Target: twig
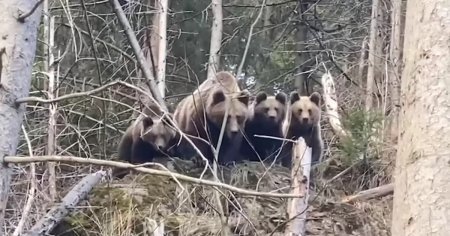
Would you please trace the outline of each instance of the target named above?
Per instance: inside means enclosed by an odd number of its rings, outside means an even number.
[[[24,23],[26,18],[27,18],[33,14],[39,6],[41,4],[45,1],[43,0],[39,0],[41,1],[37,2],[29,12],[25,14],[20,14],[17,20],[22,23]]]
[[[296,143],[297,141],[289,139],[276,137],[274,136],[259,135],[255,134],[254,137],[258,137],[263,138],[271,139],[283,141]]]
[[[85,176],[78,184],[74,186],[70,192],[63,198],[61,203],[52,208],[42,219],[33,226],[31,230],[24,234],[26,236],[34,236],[45,235],[49,234],[58,223],[73,210],[75,206],[77,206],[79,202],[85,198],[95,185],[99,183],[102,177],[106,175],[106,171],[98,171],[98,172]]]
[[[142,167],[138,167],[135,165],[127,163],[114,161],[87,158],[68,156],[36,156],[32,158],[27,157],[11,156],[7,156],[3,158],[5,163],[20,163],[43,162],[53,161],[67,163],[93,164],[94,165],[107,166],[121,168],[132,169],[139,172],[155,175],[162,176],[177,178],[179,180],[192,183],[223,188],[230,191],[244,195],[250,195],[264,197],[293,198],[298,198],[304,197],[300,195],[290,194],[275,193],[265,192],[260,192],[242,189],[229,185],[208,180],[200,179],[168,171],[158,170],[147,168]]]
[[[38,97],[30,97],[20,98],[16,100],[16,104],[18,105],[21,103],[35,102],[39,102],[44,104],[48,103],[52,103],[59,102],[63,100],[80,97],[85,96],[89,96],[100,92],[108,88],[117,84],[121,84],[126,86],[129,84],[124,82],[118,81],[113,81],[103,86],[93,89],[89,91],[74,93],[65,95],[52,99],[45,99]]]
[[[360,200],[367,200],[379,197],[382,197],[393,193],[394,191],[394,185],[395,184],[392,183],[384,185],[378,187],[362,191],[354,195],[346,197],[341,201],[344,203],[349,203],[354,202]]]
[[[143,73],[143,74],[147,81],[147,84],[153,96],[160,105],[164,111],[169,111],[161,95],[159,90],[157,89],[157,85],[151,71],[148,66],[149,65],[146,61],[145,57],[137,39],[128,21],[118,0],[110,0],[111,5],[114,9],[114,11],[117,16],[120,23],[124,29],[125,33],[136,56],[139,66]]]
[[[243,67],[245,62],[248,51],[252,37],[253,33],[253,30],[255,26],[258,22],[261,16],[266,3],[266,0],[263,0],[258,14],[256,18],[252,24],[250,28],[250,29],[247,41],[241,61],[237,71],[237,77],[240,77],[242,72]]]
[[[21,219],[17,225],[15,230],[12,235],[17,236],[21,235],[26,221],[31,210],[32,204],[34,199],[36,188],[35,164],[36,163],[31,163],[30,166],[30,188],[28,198],[22,213]],[[31,142],[27,133],[24,126],[22,124],[22,130],[24,134],[25,139],[27,143],[28,148],[30,157],[33,158],[33,151],[32,147]]]

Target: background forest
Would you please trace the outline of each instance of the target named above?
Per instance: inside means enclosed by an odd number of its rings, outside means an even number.
[[[315,185],[310,201],[312,206],[308,218],[307,235],[390,235],[392,196],[356,202],[345,198],[361,191],[390,184],[394,168],[398,128],[401,60],[403,40],[400,30],[404,24],[405,1],[375,0],[224,0],[221,4],[223,28],[220,44],[218,70],[230,71],[238,78],[242,89],[248,89],[253,95],[262,90],[269,93],[298,91],[304,95],[317,91],[323,95],[323,75],[330,74],[336,94],[331,94],[338,105],[339,120],[348,136],[342,136],[333,126],[324,105],[321,123],[325,148],[323,161],[315,167],[314,177]],[[137,86],[145,79],[130,43],[108,0],[93,0],[67,1],[44,0],[42,21],[39,26],[36,56],[33,65],[30,95],[27,106],[17,156],[69,156],[107,160],[117,159],[117,146],[123,133],[136,117],[138,97],[131,87],[115,85],[98,93],[78,96],[53,103],[45,101],[66,95],[88,92],[119,80]],[[162,177],[133,175],[119,183],[114,182],[98,188],[90,195],[87,207],[82,207],[57,230],[72,228],[78,231],[59,235],[145,235],[151,221],[165,224],[168,235],[215,235],[224,228],[223,211],[229,218],[230,232],[241,235],[277,235],[283,228],[286,199],[259,200],[255,202],[245,198],[236,203],[237,198],[223,191],[222,204],[217,203],[211,188],[179,184]],[[188,95],[207,78],[214,16],[211,0],[170,0],[168,4],[167,22],[164,99],[171,112],[181,99]],[[14,232],[29,198],[33,199],[27,218],[20,226],[28,230],[51,207],[63,197],[82,177],[99,169],[93,166],[62,163],[40,163],[35,166],[24,165],[15,167],[9,201],[6,213],[6,232]],[[161,5],[154,1],[121,0],[122,7],[155,76],[159,68],[153,56],[158,53],[157,16]],[[227,172],[223,181],[229,184],[254,188],[255,179],[265,179],[259,191],[269,191],[285,187],[289,174],[275,168],[265,177],[260,166],[249,164]],[[134,192],[127,186],[145,182],[145,196],[139,200],[123,197],[124,193]],[[188,165],[181,167],[166,168],[194,172]],[[188,194],[179,192],[183,185]],[[227,210],[215,210],[219,205]]]

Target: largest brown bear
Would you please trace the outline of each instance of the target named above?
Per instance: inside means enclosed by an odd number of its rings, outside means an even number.
[[[246,91],[241,91],[238,86],[236,78],[232,74],[223,71],[216,74],[215,79],[208,79],[201,84],[198,89],[193,92],[193,94],[186,97],[178,104],[174,113],[174,118],[181,130],[190,137],[194,144],[209,161],[213,161],[215,156],[211,144],[217,149],[220,133],[225,114],[229,114],[225,126],[224,133],[218,155],[218,163],[223,165],[240,160],[239,151],[243,136],[242,134],[248,114],[248,105],[250,94]],[[186,150],[192,150],[189,144],[184,139],[180,146],[185,148],[182,152],[186,153]]]

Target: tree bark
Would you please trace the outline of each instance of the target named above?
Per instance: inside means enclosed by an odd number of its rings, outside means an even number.
[[[305,236],[308,203],[309,197],[309,187],[311,167],[311,161],[312,149],[306,145],[304,138],[299,138],[293,147],[292,157],[291,180],[291,193],[304,196],[303,198],[293,198],[288,200],[288,204],[287,211],[288,219],[293,219],[288,224],[285,230],[285,236]]]
[[[304,95],[302,96],[307,96],[307,89],[305,85],[306,84],[304,71],[303,69],[306,63],[306,52],[305,47],[307,36],[308,31],[307,26],[299,22],[296,30],[295,37],[296,41],[297,41],[296,45],[296,49],[297,53],[295,60],[295,65],[298,67],[296,71],[295,83],[295,87],[299,94]],[[302,9],[300,6],[298,10]],[[302,12],[298,14],[303,14],[303,10]],[[301,16],[299,16],[299,19],[301,19]]]
[[[158,43],[157,78],[158,87],[163,98],[165,97],[166,82],[165,81],[166,68],[167,46],[167,24],[168,0],[157,0],[156,3],[158,7],[158,22],[154,22],[158,25]]]
[[[401,93],[401,108],[399,140],[396,167],[393,212],[392,235],[412,236],[421,235],[447,235],[450,231],[450,154],[450,141],[449,137],[450,129],[450,50],[449,46],[450,38],[450,2],[446,0],[410,0],[407,5],[404,52],[405,68],[402,75]]]
[[[220,62],[220,52],[222,39],[223,25],[222,0],[212,0],[213,24],[212,22],[211,35],[210,50],[209,55],[207,75],[207,79],[213,79],[215,74],[219,68]]]
[[[42,4],[36,5],[38,1],[26,1],[4,0],[0,2],[0,7],[4,12],[0,18],[0,33],[2,40],[0,40],[0,157],[2,161],[5,156],[11,156],[15,155],[19,139],[19,135],[26,104],[17,105],[15,102],[17,98],[27,97],[29,93],[31,78],[32,67],[36,52],[37,30],[39,25],[42,12]],[[10,175],[10,170],[5,163],[0,163],[0,229],[3,229],[6,206],[11,178]]]
[[[376,47],[378,16],[379,0],[373,0],[372,5],[372,10],[370,30],[369,43],[368,65],[366,85],[366,96],[365,105],[366,111],[370,111],[373,105],[373,96],[375,80],[375,75]]]
[[[48,46],[48,50],[47,65],[51,65],[47,68],[48,78],[48,98],[53,99],[57,96],[55,88],[59,85],[56,84],[55,78],[57,79],[57,75],[55,76],[55,70],[53,49],[54,45],[54,36],[55,32],[54,25],[54,15],[50,19],[48,27],[49,27]],[[50,103],[49,106],[49,115],[47,149],[47,155],[56,155],[55,148],[56,150],[56,141],[57,107],[57,103]],[[56,163],[52,162],[47,163],[49,176],[49,187],[50,197],[52,201],[55,201],[57,197],[56,182]]]
[[[402,0],[391,0],[392,5],[391,8],[391,35],[389,56],[391,67],[389,78],[390,83],[389,85],[391,96],[391,101],[392,117],[390,125],[390,136],[395,140],[397,139],[398,127],[398,122],[400,95],[400,78],[401,54],[401,31],[402,33],[401,24]]]

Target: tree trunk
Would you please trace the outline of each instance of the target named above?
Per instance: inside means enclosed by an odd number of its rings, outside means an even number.
[[[156,3],[158,7],[158,22],[154,22],[154,24],[158,24],[158,43],[157,78],[158,87],[163,98],[165,97],[166,81],[165,83],[166,66],[167,44],[167,24],[168,0],[157,0]]]
[[[447,235],[450,231],[450,165],[450,136],[450,50],[449,46],[450,38],[450,4],[448,0],[410,0],[407,5],[407,11],[405,31],[405,43],[404,48],[405,68],[403,72],[401,85],[402,93],[401,100],[402,108],[399,120],[400,127],[395,179],[395,186],[393,212],[392,235],[412,236],[421,235]]]
[[[17,98],[27,97],[29,93],[32,68],[36,50],[37,32],[42,12],[42,4],[36,5],[37,1],[26,1],[4,0],[0,2],[0,9],[4,9],[4,13],[0,18],[0,34],[2,38],[0,42],[0,158],[15,155],[19,139],[19,132],[21,129],[22,120],[25,109],[25,103],[17,106],[15,102]],[[5,211],[11,178],[10,177],[10,170],[7,165],[0,163],[0,228],[3,232],[3,227]]]
[[[212,0],[213,24],[212,22],[211,35],[210,50],[209,55],[207,75],[207,79],[213,79],[215,74],[217,71],[220,64],[220,51],[222,39],[223,23],[222,0]]]
[[[391,36],[389,56],[391,65],[391,71],[390,69],[389,79],[390,83],[389,86],[391,94],[391,101],[392,117],[390,125],[390,136],[395,140],[397,139],[398,129],[398,122],[400,95],[400,78],[401,54],[401,33],[402,31],[401,26],[402,0],[391,0],[392,5],[391,8]]]
[[[375,80],[375,70],[376,52],[377,32],[378,16],[379,0],[373,0],[372,5],[371,25],[370,28],[369,44],[368,65],[366,85],[366,96],[365,105],[366,111],[370,111],[373,105],[373,96]]]

